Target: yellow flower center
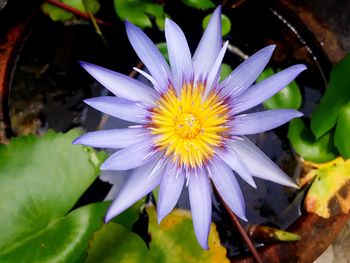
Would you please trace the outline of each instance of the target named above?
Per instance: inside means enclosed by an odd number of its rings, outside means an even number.
[[[151,122],[150,128],[153,134],[157,136],[156,144],[160,149],[165,151],[165,156],[172,156],[174,162],[181,166],[185,166],[191,168],[199,167],[213,156],[216,147],[220,147],[228,129],[226,125],[229,119],[229,108],[219,96],[214,92],[210,93],[207,98],[203,98],[204,87],[201,83],[195,87],[189,84],[183,86],[180,96],[177,95],[174,89],[171,89],[158,100],[156,106],[152,109]]]
[[[202,129],[202,128],[201,124],[196,116],[192,113],[183,113],[178,117],[176,116],[174,120],[175,120],[175,129],[177,134],[182,138],[194,138],[199,134]]]

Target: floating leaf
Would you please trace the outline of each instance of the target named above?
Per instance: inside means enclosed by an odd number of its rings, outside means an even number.
[[[188,6],[198,9],[204,10],[215,7],[214,3],[212,1],[208,0],[182,0],[182,2]]]
[[[248,229],[248,233],[251,238],[255,241],[264,243],[269,242],[274,242],[279,241],[288,242],[300,240],[300,236],[297,234],[286,231],[279,229],[273,228],[268,226],[260,225],[250,225]]]
[[[103,223],[103,217],[107,208],[107,203],[97,203],[82,207],[73,211],[65,217],[63,217],[56,222],[25,238],[12,243],[0,252],[0,262],[76,262],[84,256],[87,249],[92,235]],[[14,225],[13,227],[18,227]]]
[[[231,22],[229,18],[226,15],[222,14],[221,16],[222,36],[224,36],[228,34],[231,30]],[[211,13],[204,18],[202,22],[202,25],[203,31],[207,26],[211,17]]]
[[[331,133],[326,134],[316,141],[313,135],[301,119],[293,119],[289,124],[288,137],[292,145],[296,152],[300,155],[306,160],[317,162],[325,162],[333,159],[337,157],[338,155],[337,149],[334,147]]]
[[[166,15],[163,6],[151,0],[114,0],[114,7],[117,14],[122,20],[128,20],[134,24],[142,28],[152,28],[151,18],[154,18],[157,25],[160,30],[164,30],[164,27]]]
[[[199,245],[194,234],[193,225],[190,212],[186,210],[176,209],[174,210],[158,225],[156,217],[156,211],[154,207],[150,207],[146,209],[149,216],[149,229],[152,239],[150,245],[150,251],[158,263],[164,262],[171,263],[184,262],[188,263],[193,262],[230,262],[226,257],[226,249],[220,244],[220,240],[214,224],[212,224],[209,239],[209,250],[203,250]]]
[[[339,115],[335,132],[334,142],[339,151],[344,158],[349,159],[350,157],[350,136],[349,138],[350,132],[350,102],[348,102],[342,109]]]
[[[316,138],[320,138],[324,134],[335,126],[339,113],[343,106],[350,101],[350,94],[349,90],[350,84],[350,54],[348,54],[341,62],[334,67],[331,73],[330,80],[327,89],[318,106],[311,116],[311,129],[314,134]]]
[[[288,109],[299,109],[301,105],[302,101],[302,98],[299,87],[295,81],[292,81],[292,82],[272,97],[267,100],[263,102],[263,106],[267,109],[279,109],[283,108]],[[264,70],[261,74],[257,80],[257,82],[259,82],[271,76],[275,73],[273,69],[269,67]]]
[[[44,2],[41,7],[43,12],[49,16],[53,21],[65,21],[69,20],[74,17],[74,14],[63,9],[55,6],[46,2]],[[87,1],[87,4],[89,9],[93,14],[97,13],[100,7],[98,0],[61,0],[61,2],[66,4],[83,12],[86,12],[85,7],[83,1]]]
[[[114,262],[123,263],[138,263],[140,262],[145,263],[160,262],[154,258],[153,258],[144,241],[140,237],[123,226],[113,222],[110,222],[106,225],[105,225],[94,234],[90,243],[90,247],[88,250],[88,255],[86,263],[93,263],[97,262],[104,263],[116,263]]]
[[[32,135],[13,139],[9,145],[0,145],[0,190],[1,194],[0,205],[1,216],[0,221],[0,262],[47,262],[50,257],[54,261],[66,261],[72,257],[80,256],[84,246],[87,245],[87,236],[101,220],[95,210],[100,208],[88,207],[72,213],[65,218],[64,217],[72,208],[82,194],[96,178],[99,171],[98,167],[102,161],[106,157],[104,153],[98,153],[91,149],[71,144],[72,140],[79,136],[79,131],[74,130],[64,134],[58,134],[50,131],[42,137],[36,137]]]
[[[350,160],[346,161],[340,157],[331,162],[323,164],[313,164],[313,169],[308,173],[314,173],[316,176],[305,198],[305,207],[308,212],[316,213],[319,216],[325,218],[341,213],[349,213],[350,207]]]

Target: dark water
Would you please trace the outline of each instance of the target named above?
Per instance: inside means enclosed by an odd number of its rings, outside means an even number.
[[[127,40],[123,25],[107,10],[102,10],[106,17],[115,24],[117,28],[102,28],[108,43],[108,49],[90,26],[85,24],[64,25],[50,21],[47,17],[40,15],[32,22],[32,29],[19,55],[10,91],[10,116],[12,128],[16,135],[30,133],[41,134],[50,128],[59,131],[66,131],[75,127],[81,127],[87,130],[97,130],[102,116],[96,111],[87,108],[83,103],[83,99],[108,93],[79,67],[78,61],[82,60],[97,64],[127,74],[131,71],[138,61]],[[325,88],[325,81],[331,66],[320,50],[319,45],[307,31],[297,21],[289,20],[288,15],[259,1],[247,1],[237,9],[223,8],[223,13],[230,17],[232,25],[231,33],[226,38],[233,47],[248,55],[269,44],[275,43],[278,47],[269,65],[275,68],[283,68],[298,63],[305,63],[309,69],[297,78],[303,97],[302,111],[307,117],[320,99],[320,95]],[[265,224],[285,229],[300,216],[302,194],[298,195],[296,191],[256,178],[258,188],[254,189],[238,178],[246,201],[249,224]],[[300,165],[286,137],[287,124],[273,131],[260,134],[251,138],[259,147],[289,175],[298,176]],[[191,49],[194,50],[201,36],[201,22],[206,13],[181,6],[171,1],[165,6],[167,12],[183,29],[190,43]],[[245,252],[244,245],[239,241],[239,236],[232,227],[227,215],[220,205],[215,204],[213,218],[217,225],[222,241],[228,249],[228,257]],[[79,204],[102,200],[110,186],[97,180],[82,198]],[[244,60],[238,54],[229,51],[226,56],[224,62],[234,67]],[[148,35],[157,43],[165,40],[162,32],[147,30]],[[188,202],[185,195],[181,201],[182,206],[186,206]],[[108,121],[106,127],[111,129],[116,122]]]

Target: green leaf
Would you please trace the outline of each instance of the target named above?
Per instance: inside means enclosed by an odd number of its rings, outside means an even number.
[[[41,7],[43,12],[49,16],[53,21],[65,21],[70,20],[75,15],[63,9],[55,6],[46,2],[44,2]],[[83,12],[87,12],[84,5],[83,0],[62,0],[60,1],[64,3]],[[86,0],[89,9],[93,14],[97,13],[100,7],[98,0]]]
[[[223,80],[231,74],[232,70],[231,66],[227,64],[222,64],[221,68],[220,79]]]
[[[163,6],[151,0],[114,0],[114,7],[117,14],[121,20],[128,20],[134,24],[142,28],[152,28],[151,18],[155,18],[155,22],[160,30],[164,30],[164,27],[166,15]]]
[[[103,223],[103,217],[107,208],[107,203],[97,203],[85,206],[75,210],[67,216],[60,219],[54,223],[33,234],[15,242],[0,252],[0,261],[4,262],[77,262],[84,256],[87,249],[92,235]]]
[[[301,105],[302,101],[302,97],[299,88],[295,80],[288,85],[272,97],[267,100],[263,102],[263,106],[267,109],[282,109],[280,108],[289,109],[299,109]],[[263,71],[259,77],[258,76],[257,82],[259,82],[275,74],[274,70],[272,68],[268,67]]]
[[[336,215],[340,212],[347,214],[350,210],[350,160],[346,161],[340,157],[330,162],[321,164],[307,164],[313,167],[305,177],[310,177],[314,176],[315,178],[305,198],[305,209],[311,213],[316,213],[319,217],[328,218],[331,216]]]
[[[316,138],[320,137],[335,126],[339,113],[343,106],[350,101],[350,94],[349,90],[350,84],[350,54],[348,54],[341,62],[334,67],[331,73],[330,80],[328,84],[327,89],[318,106],[311,116],[311,129]]]
[[[153,206],[146,209],[149,216],[149,231],[151,236],[150,251],[158,263],[166,262],[169,263],[196,262],[230,262],[226,257],[226,249],[220,244],[220,240],[214,224],[212,223],[209,238],[209,250],[203,250],[199,245],[194,234],[193,225],[190,212],[186,210],[174,209],[159,225],[157,222],[156,211]]]
[[[300,155],[306,160],[312,161],[317,163],[324,162],[331,160],[338,156],[337,149],[334,147],[331,133],[326,134],[316,141],[313,135],[301,119],[293,119],[289,124],[288,137],[290,141],[296,152]]]
[[[0,145],[0,190],[1,194],[0,205],[1,216],[0,221],[0,249],[1,253],[15,253],[17,248],[23,242],[34,237],[59,221],[69,212],[82,194],[96,178],[99,171],[98,167],[105,157],[105,153],[97,153],[91,149],[70,143],[80,134],[79,130],[73,130],[65,134],[57,133],[50,131],[42,137],[36,137],[32,135],[13,139],[9,145]],[[58,242],[53,235],[52,242]],[[39,251],[36,256],[40,256]]]
[[[229,18],[225,15],[223,14],[221,15],[222,31],[222,36],[224,36],[228,34],[230,32],[231,28],[231,22]],[[203,31],[207,26],[211,17],[211,13],[204,18],[202,22],[202,25]]]
[[[86,263],[93,263],[97,262],[104,263],[133,263],[133,262],[137,263],[141,262],[146,263],[158,262],[149,252],[145,243],[140,237],[123,226],[113,222],[110,222],[106,225],[105,225],[94,234],[90,244],[90,248],[88,250],[88,255]]]
[[[188,6],[198,9],[204,10],[215,7],[214,3],[212,1],[208,0],[182,0],[182,2]]]
[[[350,102],[348,102],[342,109],[339,114],[339,115],[335,132],[334,142],[339,151],[344,158],[349,159],[350,157],[350,136],[349,138],[350,132]]]

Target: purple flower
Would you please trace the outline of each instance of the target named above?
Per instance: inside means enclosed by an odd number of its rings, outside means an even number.
[[[228,43],[222,45],[221,32],[221,7],[218,7],[214,12],[195,53],[192,57],[185,37],[180,28],[168,18],[165,25],[165,34],[169,55],[170,67],[151,40],[139,28],[126,21],[127,35],[135,51],[150,73],[139,70],[152,84],[153,88],[127,76],[87,63],[81,64],[92,76],[115,95],[94,98],[84,101],[90,106],[109,115],[138,124],[125,129],[106,130],[88,133],[76,139],[74,143],[103,148],[121,149],[109,157],[100,168],[104,170],[130,170],[130,175],[108,210],[105,220],[107,222],[122,212],[155,188],[160,185],[159,198],[157,208],[159,222],[174,208],[185,183],[188,189],[195,233],[199,243],[204,249],[208,248],[208,236],[210,228],[212,209],[210,179],[231,210],[242,219],[246,220],[243,196],[233,170],[252,186],[256,187],[252,176],[272,181],[286,186],[297,187],[295,183],[272,162],[266,155],[244,136],[263,132],[279,126],[294,118],[302,116],[298,111],[285,109],[243,114],[242,113],[274,95],[288,84],[301,72],[307,68],[303,65],[294,65],[257,84],[253,83],[269,61],[275,46],[271,45],[262,49],[241,64],[223,82],[219,80],[221,65]]]

